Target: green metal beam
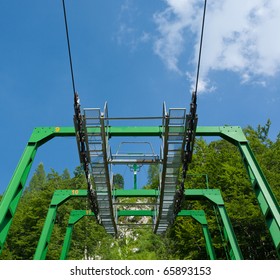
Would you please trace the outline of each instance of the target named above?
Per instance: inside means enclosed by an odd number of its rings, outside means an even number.
[[[64,127],[65,128],[55,127],[39,127],[34,129],[26,147],[19,162],[17,166],[10,182],[4,194],[0,203],[0,255],[1,255],[10,227],[24,188],[30,171],[38,148],[39,147],[51,139],[56,136],[75,136],[74,128]]]
[[[206,250],[208,257],[209,255],[210,260],[215,260],[216,258],[216,256],[213,245],[210,233],[208,226],[208,224],[202,224],[202,229],[205,240],[206,246]]]
[[[32,143],[28,143],[27,147],[25,149],[16,169],[10,182],[4,194],[0,203],[0,255],[2,251],[11,225],[11,224],[19,202],[29,173],[37,150],[37,145]]]
[[[179,218],[181,216],[189,216],[193,218],[195,220],[202,225],[202,229],[205,240],[206,246],[206,250],[208,255],[211,260],[215,260],[216,258],[215,252],[213,246],[211,236],[209,230],[207,221],[205,213],[203,210],[181,210],[178,214]]]
[[[192,199],[196,199],[198,200],[203,198],[204,197],[206,198],[215,204],[220,205],[224,205],[224,202],[221,193],[219,189],[186,189],[185,192],[186,199],[190,198]]]
[[[63,245],[62,247],[62,251],[60,256],[60,260],[66,260],[67,258],[70,247],[72,236],[74,225],[84,217],[87,216],[94,216],[94,213],[89,210],[72,210],[70,213],[68,224],[66,231],[66,232]]]
[[[248,143],[239,142],[238,145],[240,151],[251,183],[259,204],[261,211],[265,218],[266,223],[269,230],[279,258],[280,258],[280,211],[278,203],[264,175],[250,147]]]
[[[243,257],[240,249],[237,242],[236,237],[226,210],[224,206],[225,205],[217,205],[217,208],[221,217],[223,223],[224,229],[225,230],[224,235],[225,241],[229,243],[230,244],[227,244],[230,249],[229,250],[229,254],[231,259],[234,260],[239,260],[243,259]]]
[[[72,210],[70,213],[68,224],[73,224],[73,225],[77,223],[81,219],[86,216],[94,216],[94,213],[90,210]]]
[[[59,206],[64,203],[70,198],[75,197],[81,197],[79,198],[87,197],[88,193],[88,191],[84,189],[74,189],[70,190],[57,190],[55,191],[51,201],[51,205],[55,205]]]
[[[34,257],[34,260],[43,260],[46,258],[48,247],[55,222],[58,207],[62,204],[66,202],[69,198],[74,197],[87,197],[87,190],[79,190],[73,189],[75,190],[56,190],[52,198],[50,205],[44,225],[37,247]]]
[[[115,126],[113,127],[109,127],[109,137],[114,137],[133,136],[131,137],[138,136],[138,137],[145,136],[158,137],[162,135],[162,127],[160,126]]]
[[[237,142],[235,141],[242,142],[247,142],[247,140],[243,132],[241,127],[237,126],[198,126],[196,132],[196,136],[217,136],[223,138],[228,141],[234,144]]]
[[[74,127],[38,127],[34,129],[31,136],[29,140],[29,143],[34,143],[38,144],[39,147],[55,137],[74,137],[75,135],[75,131]]]
[[[279,205],[272,191],[270,186],[265,177],[253,153],[243,132],[241,128],[237,126],[224,126],[220,127],[198,127],[196,135],[199,136],[219,136],[223,138],[238,147],[240,152],[252,185],[254,191],[256,195],[261,211],[264,216],[279,258],[280,258],[280,210]]]
[[[200,199],[204,197],[210,201],[216,206],[218,210],[223,224],[224,232],[222,232],[227,243],[227,245],[229,249],[229,254],[231,259],[239,260],[243,259],[243,257],[240,249],[229,218],[226,211],[224,204],[224,202],[219,189],[188,189],[185,191],[185,195],[186,199]]]
[[[218,136],[231,141],[234,139],[234,141],[247,141],[242,131],[241,127],[237,126],[198,126],[196,130],[196,134],[198,137],[203,136]],[[115,126],[109,128],[109,137],[128,136],[150,136],[161,137],[163,132],[162,126],[134,126],[130,127],[126,126]]]
[[[240,126],[198,126],[196,132],[196,136],[218,136],[224,138],[228,138],[231,142],[232,140],[242,142],[247,140]],[[108,133],[110,137],[139,136],[145,136],[158,137],[162,136],[162,126],[113,126],[108,128],[107,134]],[[75,137],[75,131],[74,127],[36,127],[33,131],[31,136],[29,142],[43,144],[51,139],[55,137]],[[88,131],[91,133],[98,129],[92,128]]]
[[[163,132],[162,126],[113,126],[108,128],[109,137],[141,136],[156,137],[161,137]],[[224,138],[231,141],[247,141],[242,131],[241,127],[237,126],[198,126],[196,132],[196,136],[216,136]],[[41,142],[41,144],[48,141],[54,137],[75,137],[75,131],[74,127],[39,127],[34,129],[32,136],[32,141],[37,142]],[[88,130],[91,134],[97,129],[93,128]]]
[[[208,225],[205,213],[203,210],[181,210],[178,214],[177,216],[180,217],[189,216],[196,220],[196,221],[202,225]]]
[[[50,240],[55,221],[57,212],[57,205],[51,205],[49,208],[46,219],[44,225],[37,247],[34,257],[34,260],[43,260],[46,258],[48,247]]]
[[[75,224],[68,224],[68,225],[66,229],[66,233],[64,239],[64,240],[60,257],[60,260],[66,260],[70,249],[70,247],[72,236],[74,225]]]
[[[113,191],[113,196],[117,198],[118,197],[156,197],[159,195],[159,191],[157,190],[153,190],[149,189],[149,190],[144,189],[140,189],[134,190],[135,189],[127,190],[123,190],[117,189]]]

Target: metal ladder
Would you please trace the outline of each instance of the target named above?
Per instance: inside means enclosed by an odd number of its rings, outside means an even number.
[[[112,234],[116,234],[117,232],[116,226],[114,218],[112,202],[112,195],[110,177],[110,172],[108,162],[108,155],[107,151],[109,150],[108,146],[107,127],[108,129],[107,112],[107,106],[105,103],[104,111],[105,112],[101,113],[99,108],[84,108],[84,118],[86,141],[88,156],[90,160],[91,172],[94,179],[96,190],[99,213],[101,220],[102,224],[108,233]]]
[[[158,199],[157,217],[156,218],[154,232],[159,234],[165,232],[173,217],[174,198],[178,181],[179,170],[182,164],[182,159],[186,137],[186,109],[182,108],[170,108],[168,115],[164,106],[163,127],[163,143],[161,151],[162,163],[160,177],[160,195]]]

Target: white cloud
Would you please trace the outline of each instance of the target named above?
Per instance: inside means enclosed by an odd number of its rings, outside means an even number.
[[[179,0],[166,0],[168,8],[162,12],[154,14],[154,19],[157,25],[160,35],[157,39],[154,45],[154,50],[156,54],[160,56],[170,70],[173,70],[179,73],[182,73],[178,66],[178,61],[184,49],[184,45],[185,41],[184,36],[184,32],[186,28],[191,27],[195,12],[193,8],[195,4],[194,0],[189,1]]]
[[[199,77],[197,88],[197,92],[199,93],[206,92],[212,92],[216,90],[216,87],[211,84],[210,80],[206,77],[204,76],[203,78]],[[186,72],[186,76],[189,81],[190,79],[191,84],[191,88],[190,90],[191,92],[194,91],[195,87],[196,80],[196,76],[189,72]]]
[[[208,91],[214,89],[209,83],[208,75],[211,70],[226,71],[232,71],[240,75],[241,82],[245,83],[252,82],[265,85],[264,78],[275,75],[280,70],[280,38],[278,29],[280,25],[280,1],[272,0],[214,0],[208,1],[201,66],[201,91]],[[194,67],[196,65],[200,35],[201,21],[204,1],[186,0],[165,0],[167,7],[164,11],[155,14],[154,19],[159,32],[159,36],[155,42],[154,47],[154,51],[164,62],[168,68],[181,74],[187,70],[179,68],[179,62],[183,54],[186,49],[187,43],[193,45],[193,50],[190,52],[195,54],[192,61]],[[192,32],[195,37],[195,44],[189,42],[185,32]],[[187,60],[185,64],[187,68]]]
[[[123,45],[129,48],[131,52],[134,52],[140,44],[148,43],[151,39],[151,34],[143,30],[139,30],[136,24],[136,20],[139,15],[139,11],[133,0],[126,0],[120,7],[120,12],[118,16],[118,21],[117,28],[118,28],[114,36],[114,38],[119,45]]]

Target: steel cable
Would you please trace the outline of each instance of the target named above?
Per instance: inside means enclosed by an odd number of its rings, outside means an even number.
[[[62,1],[63,8],[64,18],[66,33],[67,42],[68,52],[70,66],[71,76],[73,92],[75,94],[76,92],[75,83],[73,67],[71,51],[70,42],[68,27],[68,25],[66,9],[65,1],[63,0]]]
[[[196,129],[197,121],[197,115],[196,111],[197,107],[197,94],[199,81],[200,67],[201,62],[202,48],[204,32],[205,20],[206,14],[207,0],[204,1],[204,6],[202,19],[201,32],[198,59],[196,77],[195,88],[192,94],[192,99],[190,105],[190,111],[188,116],[187,125],[186,142],[183,161],[182,174],[180,185],[179,189],[176,191],[174,199],[173,219],[171,222],[173,223],[177,215],[181,209],[184,199],[184,186],[186,178],[186,174],[188,169],[189,163],[191,163],[195,138]]]
[[[204,5],[203,15],[202,19],[201,34],[200,40],[199,53],[198,57],[197,72],[196,77],[195,89],[194,91],[196,96],[197,94],[199,80],[200,68],[202,52],[202,48],[203,42],[204,32],[205,20],[206,14],[207,0],[205,0]]]
[[[73,92],[74,96],[74,113],[75,111],[74,120],[76,134],[81,163],[83,164],[83,168],[84,170],[87,183],[88,193],[88,197],[91,204],[92,211],[94,212],[97,219],[99,222],[98,207],[96,193],[92,186],[90,172],[90,163],[86,149],[86,145],[85,140],[86,136],[84,130],[84,119],[81,113],[80,102],[79,97],[76,91],[74,73],[72,59],[70,40],[68,26],[67,15],[65,2],[66,1],[62,0],[65,27],[67,42],[69,60]]]

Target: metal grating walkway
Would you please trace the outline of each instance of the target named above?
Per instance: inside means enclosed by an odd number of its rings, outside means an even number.
[[[90,162],[91,172],[95,185],[98,208],[98,213],[102,224],[107,232],[111,234],[117,234],[117,227],[116,220],[118,207],[112,194],[112,189],[113,185],[112,180],[111,165],[122,164],[128,165],[132,163],[135,164],[159,164],[160,168],[160,180],[157,199],[150,210],[154,210],[153,224],[153,229],[155,233],[163,233],[172,222],[174,217],[174,200],[177,188],[178,182],[179,171],[182,164],[186,141],[186,137],[189,115],[186,115],[186,108],[170,108],[167,113],[164,103],[163,110],[163,116],[159,118],[162,120],[161,131],[162,144],[160,148],[160,157],[155,154],[152,147],[144,152],[126,150],[121,152],[118,148],[118,152],[112,155],[108,142],[110,131],[107,103],[102,114],[100,108],[84,108],[83,122],[85,134],[86,152]],[[149,142],[125,141],[119,145],[139,145],[150,146]],[[126,130],[127,136],[131,135]]]
[[[158,204],[157,214],[154,231],[159,234],[165,232],[173,217],[174,203],[174,198],[178,181],[179,170],[182,164],[182,159],[186,137],[186,109],[182,108],[170,108],[168,114],[167,113],[164,105],[163,130],[162,162],[160,178],[160,194]]]
[[[105,104],[104,113],[101,113],[99,108],[84,108],[84,115],[85,131],[88,156],[90,160],[91,169],[95,184],[100,218],[102,224],[105,228],[108,233],[113,234],[117,233],[112,206],[112,195],[110,179],[110,172],[108,162],[108,138],[106,134],[107,129],[108,125],[107,116],[107,107]]]

